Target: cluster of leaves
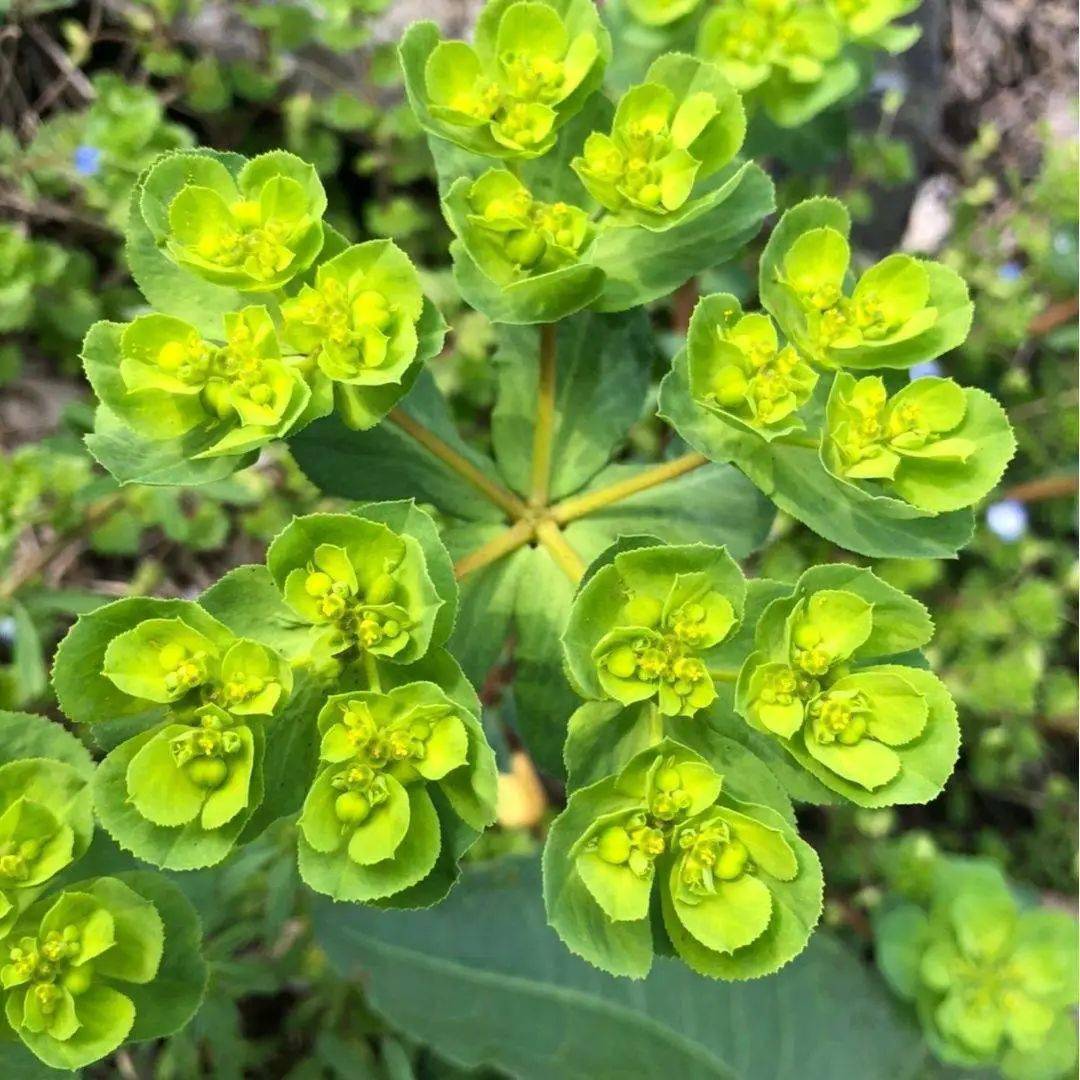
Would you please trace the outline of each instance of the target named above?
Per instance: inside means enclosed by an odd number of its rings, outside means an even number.
[[[154,873],[138,872],[81,879],[77,863],[91,844],[94,822],[91,788],[95,769],[88,753],[74,736],[39,715],[2,712],[0,718],[3,751],[0,760],[0,989],[3,998],[4,1062],[14,1075],[25,1075],[29,1052],[51,1067],[74,1071],[108,1054],[127,1041],[155,1040],[186,1025],[201,1000],[208,974],[201,952],[201,930],[196,912],[177,889]],[[9,1048],[13,1039],[26,1050]]]
[[[355,515],[316,514],[294,519],[269,548],[266,566],[239,566],[194,602],[130,598],[107,604],[80,618],[57,652],[53,680],[61,708],[108,752],[94,779],[95,807],[104,827],[121,846],[143,861],[167,869],[194,869],[222,862],[237,843],[248,843],[276,819],[298,812],[300,874],[313,889],[344,901],[384,901],[395,906],[426,906],[443,896],[456,878],[456,862],[494,815],[495,761],[479,723],[479,703],[450,655],[442,647],[453,625],[457,597],[450,564],[431,520],[410,503],[371,504]]]
[[[948,1064],[969,1067],[995,1065],[1008,1080],[1031,1080],[1071,1076],[1077,1068],[1077,1038],[1074,1014],[1078,993],[1075,959],[1078,945],[1076,919],[1065,912],[1021,904],[995,864],[964,859],[940,859],[935,865],[924,904],[908,903],[886,907],[876,921],[877,959],[883,975],[898,995],[914,1004],[927,1041],[937,1057]]]
[[[920,27],[895,21],[918,8],[920,0],[875,0],[866,4],[844,0],[735,0],[718,4],[701,0],[621,0],[610,5],[609,22],[630,44],[630,52],[645,55],[675,48],[693,49],[697,55],[717,65],[735,88],[745,95],[748,105],[779,128],[796,128],[857,93],[872,65],[874,52],[903,53],[919,39]],[[638,58],[629,56],[620,63],[620,74]]]

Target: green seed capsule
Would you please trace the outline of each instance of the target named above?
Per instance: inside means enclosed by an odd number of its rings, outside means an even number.
[[[330,576],[323,572],[315,572],[307,576],[305,583],[305,590],[308,595],[312,597],[321,597],[327,595],[332,588],[333,582]]]
[[[629,858],[631,851],[630,837],[625,829],[619,826],[610,826],[601,833],[597,845],[597,855],[606,862],[617,865],[625,863]]]
[[[746,866],[749,856],[748,849],[741,841],[734,839],[724,846],[717,860],[713,870],[714,876],[722,880],[733,880],[742,874]]]
[[[90,987],[93,981],[93,970],[91,965],[87,963],[70,969],[65,973],[61,980],[65,989],[74,996],[78,996],[86,992]]]
[[[737,405],[743,401],[747,391],[748,381],[741,369],[734,365],[728,365],[719,369],[713,377],[711,385],[711,391],[718,404],[729,407]]]
[[[814,625],[807,623],[802,623],[795,628],[793,635],[793,640],[796,646],[803,649],[812,649],[821,641],[822,637],[821,631]]]
[[[191,760],[186,766],[188,778],[197,786],[207,789],[216,789],[224,783],[228,773],[228,768],[224,760],[214,757],[198,757]]]
[[[357,791],[345,791],[335,799],[334,809],[337,817],[341,823],[355,825],[362,823],[370,814],[371,806],[365,797]]]

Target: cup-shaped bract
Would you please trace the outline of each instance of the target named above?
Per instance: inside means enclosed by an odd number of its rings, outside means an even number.
[[[529,159],[545,154],[554,144],[559,128],[579,110],[587,97],[598,87],[612,47],[592,0],[489,0],[479,15],[473,44],[442,40],[433,22],[415,24],[404,36],[400,49],[408,96],[421,123],[430,132],[483,156],[506,159]]]
[[[46,758],[24,758],[0,766],[0,939],[6,934],[19,916],[37,897],[52,878],[85,852],[91,841],[93,829],[92,799],[87,778],[70,764]]]
[[[177,828],[198,819],[200,828],[209,831],[221,828],[250,806],[258,736],[253,728],[215,705],[204,705],[181,722],[169,720],[158,728],[138,749],[126,766],[127,797],[141,817],[163,828]]]
[[[266,563],[286,602],[299,619],[315,628],[311,651],[347,659],[368,655],[401,664],[413,663],[428,651],[437,613],[444,602],[429,575],[422,546],[411,536],[399,535],[380,522],[345,514],[317,514],[295,519],[270,545]]]
[[[934,513],[959,509],[977,502],[997,484],[1015,450],[1015,439],[1003,408],[980,389],[963,388],[948,378],[928,377],[918,378],[890,397],[880,376],[855,377],[843,371],[837,375],[828,400],[822,458],[829,471],[837,478],[874,488],[879,486],[919,509]]]
[[[851,270],[850,221],[844,208],[833,199],[810,199],[787,211],[771,236],[760,261],[760,293],[763,305],[773,315],[787,339],[823,369],[905,368],[938,357],[963,341],[970,327],[972,307],[966,285],[955,273],[938,263],[899,253],[886,256],[855,279]]]
[[[800,764],[828,787],[862,806],[926,802],[939,793],[957,760],[959,737],[955,707],[943,683],[927,669],[887,662],[893,657],[925,644],[931,632],[923,607],[866,571],[821,566],[805,573],[790,596],[777,599],[765,609],[755,633],[755,651],[746,659],[737,681],[736,708],[750,726],[777,739]]]
[[[180,267],[212,283],[242,291],[269,292],[280,288],[311,266],[323,246],[322,216],[326,208],[325,192],[313,166],[284,151],[274,151],[247,161],[235,172],[215,157],[204,153],[180,153],[164,156],[149,170],[142,188],[141,209],[144,221],[163,253]]]
[[[875,924],[878,963],[891,986],[902,997],[913,1002],[933,1053],[947,1064],[971,1068],[994,1066],[1009,1080],[1055,1080],[1076,1075],[1077,921],[1068,913],[1041,908],[1021,908],[998,869],[990,863],[943,858],[936,867],[929,912],[909,903],[888,910]]]
[[[452,184],[443,203],[445,216],[457,238],[451,247],[459,285],[468,302],[498,321],[527,322],[554,322],[588,305],[600,293],[605,273],[587,262],[586,252],[596,233],[586,211],[568,202],[547,203],[535,198],[515,174],[501,168],[489,170],[476,179],[462,178]]]
[[[128,324],[99,323],[92,327],[84,343],[83,356],[87,374],[101,402],[128,428],[151,443],[176,442],[183,446],[183,456],[193,460],[243,455],[289,433],[303,419],[308,419],[311,391],[295,358],[283,358],[275,326],[265,306],[250,306],[224,316],[224,342],[208,341],[187,321],[157,313],[140,316]]]
[[[687,341],[690,392],[696,404],[740,429],[749,429],[767,440],[806,427],[796,414],[810,398],[819,377],[793,345],[781,345],[776,326],[768,315],[756,312],[744,314],[738,300],[730,294],[717,294],[700,299],[691,317]]]
[[[124,990],[126,984],[147,984],[157,975],[164,947],[164,925],[155,905],[118,879],[102,878],[44,898],[26,910],[2,946],[4,961],[0,974],[6,1020],[13,1032],[37,1057],[54,1068],[76,1070],[103,1057],[121,1045],[135,1024],[136,1006]]]
[[[648,972],[658,932],[695,971],[716,978],[751,978],[774,971],[803,949],[821,909],[821,870],[811,849],[797,837],[791,818],[769,807],[743,802],[724,792],[724,779],[702,756],[666,738],[633,758],[620,772],[574,793],[552,828],[545,853],[545,898],[550,922],[572,950],[612,973],[642,977]],[[662,924],[649,916],[658,898]]]
[[[626,705],[655,699],[663,716],[692,715],[716,699],[716,690],[708,668],[709,654],[733,632],[741,617],[746,585],[740,570],[724,549],[700,545],[642,548],[618,554],[612,562],[598,570],[575,598],[563,642],[568,671],[584,697],[614,700]]]
[[[177,712],[190,711],[207,704],[237,716],[272,715],[292,692],[292,673],[287,663],[274,651],[257,642],[235,637],[200,610],[195,614],[143,619],[112,637],[104,651],[102,674],[122,693],[142,701],[170,706]]]
[[[843,42],[839,25],[823,4],[807,4],[784,0],[735,0],[712,9],[702,23],[698,38],[698,53],[719,66],[731,83],[741,91],[756,90],[772,78],[785,77],[794,83],[804,85],[818,83],[825,73],[827,63],[837,57]]]
[[[581,154],[570,163],[590,194],[609,211],[650,228],[662,228],[692,206],[691,196],[698,182],[707,180],[734,157],[745,136],[746,120],[739,95],[715,65],[682,54],[666,54],[651,64],[643,83],[628,90],[618,103],[610,133],[592,132],[585,141]]]
[[[320,768],[299,817],[301,873],[312,888],[342,900],[365,901],[383,899],[416,885],[430,874],[446,842],[433,798],[437,794],[451,812],[471,829],[481,830],[494,819],[495,760],[475,716],[431,682],[414,682],[386,691],[359,691],[331,696],[318,716]]]
[[[324,376],[338,385],[372,387],[401,382],[418,352],[417,324],[425,305],[418,273],[406,254],[389,240],[377,240],[351,246],[317,267],[314,285],[303,284],[296,296],[282,304],[285,341],[312,359]]]

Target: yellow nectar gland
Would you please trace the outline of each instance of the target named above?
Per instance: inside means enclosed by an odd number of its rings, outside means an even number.
[[[677,768],[673,766],[666,766],[659,770],[654,779],[655,792],[650,803],[650,812],[652,816],[662,822],[668,823],[685,814],[692,804],[692,796],[683,787],[682,778]]]
[[[644,814],[634,814],[624,826],[612,825],[603,830],[590,846],[602,860],[613,865],[626,865],[637,877],[644,877],[650,872],[654,860],[665,851],[665,840],[660,830],[648,826]]]
[[[859,699],[841,698],[829,694],[813,702],[809,709],[814,737],[820,744],[830,744],[837,741],[842,745],[856,745],[867,732],[867,722],[861,708],[862,703]]]
[[[700,893],[714,893],[718,882],[734,880],[753,869],[747,847],[733,834],[727,823],[719,822],[694,830],[685,830],[679,836],[679,845],[684,853],[680,868],[680,881],[692,891]]]
[[[498,59],[511,94],[520,101],[526,102],[535,101],[548,104],[557,99],[564,82],[564,69],[561,63],[544,56],[535,56],[505,51]]]
[[[9,961],[20,983],[32,982],[31,989],[43,1014],[48,1015],[54,1012],[62,996],[62,990],[56,985],[57,979],[71,995],[77,996],[89,988],[92,978],[92,969],[88,963],[74,968],[71,963],[81,952],[81,935],[77,926],[69,925],[61,931],[50,931],[40,943],[32,937],[26,937],[9,950]]]
[[[164,685],[169,692],[187,692],[205,681],[207,676],[206,654],[203,650],[190,651],[178,642],[169,642],[158,651],[159,664],[164,674]]]

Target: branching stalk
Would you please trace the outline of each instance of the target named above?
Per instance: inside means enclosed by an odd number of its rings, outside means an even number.
[[[630,497],[640,492],[662,484],[709,463],[709,459],[700,453],[692,452],[673,460],[646,470],[634,476],[597,490],[567,499],[552,508],[551,517],[555,522],[563,524]]]
[[[574,584],[579,583],[586,570],[586,564],[566,539],[557,525],[549,519],[543,519],[536,524],[536,537],[547,550],[557,564]]]
[[[417,421],[398,406],[391,410],[387,418],[408,434],[460,476],[472,485],[509,516],[516,519],[526,517],[527,507],[518,497],[492,479],[478,467],[444,441],[432,431]]]
[[[530,503],[534,507],[542,507],[547,504],[550,482],[555,414],[557,350],[556,345],[556,324],[545,324],[540,327],[539,373],[536,414],[533,440]]]
[[[473,551],[468,553],[455,563],[454,568],[455,577],[459,580],[525,545],[534,535],[534,522],[527,520],[519,520],[513,525],[503,530],[496,536]]]

